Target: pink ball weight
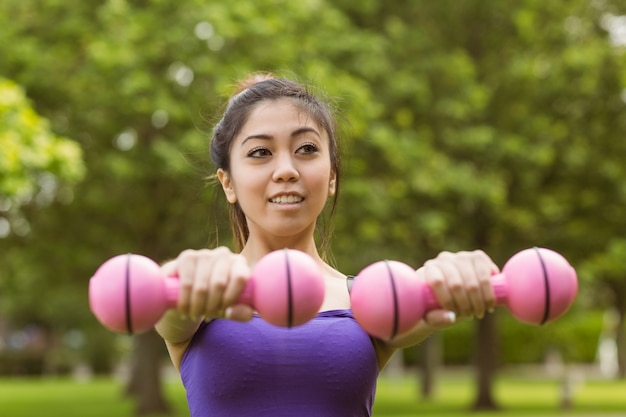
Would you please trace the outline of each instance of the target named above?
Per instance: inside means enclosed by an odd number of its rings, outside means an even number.
[[[290,249],[276,250],[265,256],[255,265],[252,277],[254,281],[252,303],[266,321],[277,326],[291,327],[303,324],[315,317],[321,307],[324,297],[324,288],[323,273],[315,260],[303,252]]]
[[[159,265],[145,256],[133,254],[117,255],[108,260],[100,266],[89,282],[89,299],[91,310],[101,323],[111,330],[122,333],[142,333],[152,328],[162,315],[165,309],[175,307],[177,294],[171,294],[171,285],[177,285],[176,281],[169,285],[167,280],[174,281],[173,279],[163,277]]]
[[[423,315],[425,311],[426,302],[419,299],[422,294],[422,283],[418,280],[415,270],[406,264],[395,261],[381,261],[364,268],[356,277],[350,292],[351,306],[355,319],[368,334],[385,340],[390,339],[408,330],[416,324]]]
[[[557,319],[567,312],[577,295],[578,289],[577,275],[574,269],[563,256],[552,250],[544,248],[529,248],[519,252],[509,259],[502,269],[502,275],[506,282],[506,296],[502,298],[504,303],[515,318],[529,324],[541,325]]]

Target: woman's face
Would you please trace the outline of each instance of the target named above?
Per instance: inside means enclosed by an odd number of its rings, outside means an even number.
[[[259,233],[270,238],[286,238],[300,235],[304,232],[313,233],[316,220],[323,209],[327,200],[335,191],[335,175],[331,167],[328,135],[307,113],[300,110],[288,98],[277,101],[262,102],[258,104],[237,136],[233,140],[230,157],[230,172],[219,170],[218,176],[230,203],[238,202],[246,217],[251,238]]]

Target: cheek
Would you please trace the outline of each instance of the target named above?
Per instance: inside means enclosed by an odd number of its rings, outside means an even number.
[[[330,165],[322,167],[318,167],[317,169],[311,171],[309,176],[310,180],[309,184],[312,189],[320,190],[320,194],[327,195],[329,189],[331,178],[331,173]]]
[[[263,195],[266,183],[259,174],[240,172],[233,176],[233,189],[241,206],[247,206],[250,202],[255,201],[261,196]]]

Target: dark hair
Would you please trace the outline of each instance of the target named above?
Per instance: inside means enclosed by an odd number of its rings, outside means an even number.
[[[239,82],[234,93],[229,100],[223,116],[214,128],[210,146],[210,155],[214,164],[225,171],[230,171],[230,154],[232,142],[247,121],[250,115],[259,103],[267,101],[276,101],[282,99],[291,99],[298,109],[306,113],[328,134],[331,164],[336,177],[336,191],[333,197],[330,215],[334,213],[336,207],[339,188],[340,157],[337,137],[335,116],[330,104],[317,97],[306,87],[294,81],[283,78],[275,78],[269,73],[255,73]],[[230,208],[231,225],[236,245],[239,251],[243,248],[249,236],[249,231],[245,216],[238,202],[234,202]],[[321,236],[320,250],[324,256],[328,248],[331,232],[328,228]]]

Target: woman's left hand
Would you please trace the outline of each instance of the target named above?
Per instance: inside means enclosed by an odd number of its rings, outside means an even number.
[[[462,318],[473,317],[482,318],[486,312],[491,311],[495,308],[496,302],[491,283],[491,277],[499,272],[498,266],[481,250],[454,253],[448,252],[442,252],[434,259],[427,261],[422,268],[417,270],[418,275],[430,286],[441,306],[441,309],[429,312],[424,319],[427,324],[434,327],[446,327],[453,323],[456,317]]]

